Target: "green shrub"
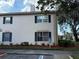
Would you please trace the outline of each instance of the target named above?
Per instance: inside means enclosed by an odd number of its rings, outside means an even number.
[[[1,43],[0,45],[3,46],[5,44]]]
[[[67,47],[74,46],[74,42],[70,40],[59,40],[58,42],[59,46],[63,47]]]
[[[30,45],[31,46],[33,46],[32,42]]]
[[[39,44],[35,43],[35,47],[36,46]]]
[[[40,44],[43,46],[45,46],[45,43]]]
[[[14,44],[12,43],[8,44],[11,46]]]
[[[19,46],[21,44],[16,43],[15,46]]]
[[[29,44],[29,42],[22,42],[21,45],[24,45],[28,46]]]
[[[47,46],[50,46],[48,43]]]

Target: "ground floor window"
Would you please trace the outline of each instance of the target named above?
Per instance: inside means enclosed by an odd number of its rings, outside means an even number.
[[[35,32],[35,41],[50,41],[51,39],[51,32]]]
[[[2,35],[2,42],[6,42],[5,41],[11,42],[12,40],[12,33],[10,32],[3,32]]]

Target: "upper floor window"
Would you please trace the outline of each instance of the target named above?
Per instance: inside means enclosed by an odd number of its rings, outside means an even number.
[[[12,17],[10,17],[6,16],[8,17],[3,17],[3,24],[12,24],[12,19],[13,21]]]
[[[51,39],[51,32],[35,32],[35,41],[50,41]]]
[[[39,16],[35,16],[35,23],[43,23],[41,22],[50,23],[51,21],[51,16],[49,15],[37,15]]]

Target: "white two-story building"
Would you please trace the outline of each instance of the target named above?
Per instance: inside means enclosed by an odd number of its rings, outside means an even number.
[[[0,43],[8,44],[11,43],[15,44],[19,44],[23,42],[29,42],[29,44],[36,44],[34,43],[41,44],[43,43],[48,44],[57,44],[57,28],[56,17],[56,13],[54,12],[45,13],[43,12],[19,12],[21,13],[18,12],[16,13],[6,13],[0,14]]]

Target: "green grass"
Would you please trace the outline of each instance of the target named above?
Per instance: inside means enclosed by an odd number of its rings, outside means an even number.
[[[79,56],[73,56],[72,55],[73,59],[79,59]]]

